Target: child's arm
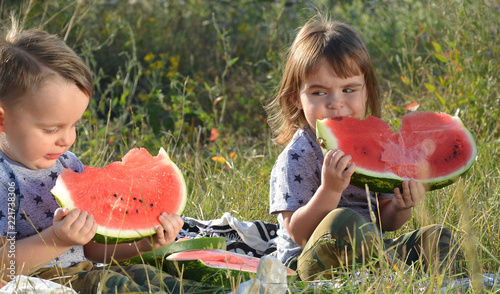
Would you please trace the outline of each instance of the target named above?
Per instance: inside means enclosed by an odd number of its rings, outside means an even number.
[[[299,245],[304,246],[317,226],[326,215],[338,206],[342,193],[349,184],[352,175],[355,169],[354,163],[349,164],[351,156],[344,156],[343,152],[339,150],[331,150],[325,155],[324,162],[322,169],[322,183],[310,201],[305,205],[294,211],[283,211],[282,214],[286,228],[292,239]]]
[[[29,275],[48,263],[68,250],[74,245],[82,245],[87,243],[95,234],[97,227],[92,216],[86,212],[82,212],[75,210],[69,213],[65,210],[58,208],[54,214],[54,224],[50,227],[37,234],[21,240],[11,240],[8,238],[3,238],[2,248],[1,249],[2,253],[0,266],[4,269],[8,269],[13,263],[16,268],[12,271],[17,275]],[[3,279],[10,280],[11,270],[3,270]],[[12,252],[11,245],[14,246],[15,252]]]
[[[417,206],[421,201],[425,195],[425,188],[421,182],[417,182],[413,180],[403,182],[403,193],[401,193],[399,188],[394,189],[395,198],[383,199],[379,200],[380,212],[380,218],[382,229],[385,231],[394,231],[400,228],[411,216],[412,207]]]
[[[95,262],[109,263],[113,260],[119,262],[129,259],[149,251],[161,248],[173,242],[177,236],[184,223],[181,217],[175,214],[168,214],[164,213],[158,217],[161,224],[157,229],[155,235],[130,244],[129,243],[113,245],[108,245],[90,242],[84,246],[85,257]]]

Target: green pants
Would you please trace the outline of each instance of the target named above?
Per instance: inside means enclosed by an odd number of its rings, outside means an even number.
[[[96,267],[89,261],[83,261],[75,266],[68,268],[43,268],[36,272],[34,276],[52,281],[74,289],[78,293],[84,294],[109,293],[182,293],[215,293],[219,292],[220,288],[209,286],[203,286],[199,283],[187,280],[180,280],[150,265],[138,264],[123,267],[115,266]]]
[[[356,263],[377,259],[380,248],[388,256],[408,264],[419,262],[425,270],[433,269],[440,270],[447,262],[451,245],[451,234],[449,230],[439,225],[430,225],[404,235],[396,239],[382,239],[379,233],[371,223],[367,223],[362,216],[351,209],[345,208],[338,208],[329,213],[322,221],[314,231],[297,260],[296,267],[301,280],[310,280],[319,278],[328,279],[332,277],[330,269],[346,268]]]

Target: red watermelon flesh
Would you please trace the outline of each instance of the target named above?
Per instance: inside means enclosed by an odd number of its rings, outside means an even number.
[[[476,156],[476,146],[473,138],[469,131],[465,128],[459,118],[444,113],[426,112],[412,112],[403,116],[400,131],[395,134],[389,125],[379,118],[371,117],[363,120],[347,117],[339,119],[325,119],[317,122],[317,135],[324,140],[326,149],[339,149],[352,156],[352,162],[356,163],[356,172],[372,178],[379,178],[382,184],[384,178],[400,180],[415,179],[429,184],[429,189],[439,188],[451,183],[471,166]],[[372,180],[370,188],[374,191],[380,190],[376,180]],[[386,192],[392,191],[393,187],[385,189],[381,188]],[[360,183],[364,187],[364,183]]]
[[[67,168],[60,174],[52,191],[61,206],[67,207],[71,210],[75,208],[87,211],[92,214],[99,227],[94,240],[98,242],[129,242],[155,233],[155,228],[160,225],[158,218],[162,212],[180,214],[184,209],[187,193],[183,175],[161,147],[158,156],[152,156],[143,148],[133,148],[120,161],[114,162],[102,168],[85,167],[84,173],[77,173]]]
[[[231,268],[246,271],[252,271],[256,272],[257,267],[260,261],[260,259],[245,255],[239,254],[217,249],[205,249],[201,250],[195,250],[185,251],[177,253],[169,259],[174,259],[178,261],[185,260],[200,260],[204,262],[207,266],[221,268]]]
[[[235,279],[248,280],[257,273],[260,260],[259,258],[218,249],[201,249],[199,250],[191,250],[174,253],[166,257],[164,265],[164,269],[171,275],[182,276],[183,278],[208,283],[212,285],[223,284],[230,287],[229,276]],[[286,273],[288,277],[292,277],[296,274],[294,270],[286,268]]]

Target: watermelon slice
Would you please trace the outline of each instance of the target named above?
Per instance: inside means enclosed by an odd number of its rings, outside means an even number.
[[[231,287],[231,277],[235,281],[245,281],[255,277],[260,260],[259,258],[218,249],[204,249],[200,250],[192,250],[174,253],[166,257],[164,265],[164,270],[169,274],[180,277],[205,283],[211,285],[222,285],[226,287]],[[286,269],[287,279],[292,279],[295,275],[295,271],[288,268]]]
[[[352,156],[352,160],[356,165],[356,172],[351,178],[351,184],[363,188],[367,185],[371,191],[380,192],[393,192],[394,188],[401,186],[402,181],[412,179],[422,182],[431,190],[442,188],[454,182],[470,168],[476,157],[477,151],[474,139],[458,117],[443,113],[429,112],[412,112],[402,116],[402,124],[398,133],[394,133],[389,125],[379,118],[372,117],[362,120],[348,117],[318,120],[316,128],[318,142],[322,147],[324,152],[333,149],[339,149]]]
[[[161,248],[153,251],[147,252],[141,255],[128,260],[123,261],[118,264],[124,266],[135,264],[143,264],[143,263],[152,265],[158,268],[163,268],[164,261],[165,257],[166,257],[173,253],[184,251],[199,249],[217,249],[226,250],[226,241],[225,237],[204,237],[200,238],[179,240]]]
[[[70,211],[76,208],[90,212],[99,226],[97,232],[93,240],[100,243],[121,243],[134,241],[154,234],[160,224],[158,218],[162,212],[181,214],[185,206],[187,194],[185,182],[182,174],[178,168],[170,159],[162,147],[158,155],[153,157],[143,148],[133,148],[122,159],[102,168],[85,167],[84,171],[78,174],[69,169],[65,169],[59,176],[54,187],[51,191],[62,207],[68,207]]]

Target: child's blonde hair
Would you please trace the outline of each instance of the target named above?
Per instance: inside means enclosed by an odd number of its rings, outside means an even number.
[[[347,25],[338,21],[331,21],[325,16],[318,16],[313,18],[300,29],[291,47],[287,53],[280,88],[276,96],[266,107],[269,114],[269,124],[275,136],[274,142],[282,146],[289,143],[297,129],[307,125],[303,111],[297,107],[300,95],[299,90],[304,79],[316,70],[321,62],[327,62],[339,77],[344,78],[364,74],[367,97],[367,115],[380,116],[380,92],[369,53],[361,37]]]
[[[21,102],[18,98],[22,96],[27,90],[40,85],[55,72],[62,77],[78,86],[80,90],[90,97],[92,96],[93,84],[92,76],[90,71],[86,65],[66,43],[57,37],[42,30],[34,29],[22,32],[17,22],[13,17],[12,22],[12,27],[1,35],[0,42],[0,103],[7,105],[16,105]]]

